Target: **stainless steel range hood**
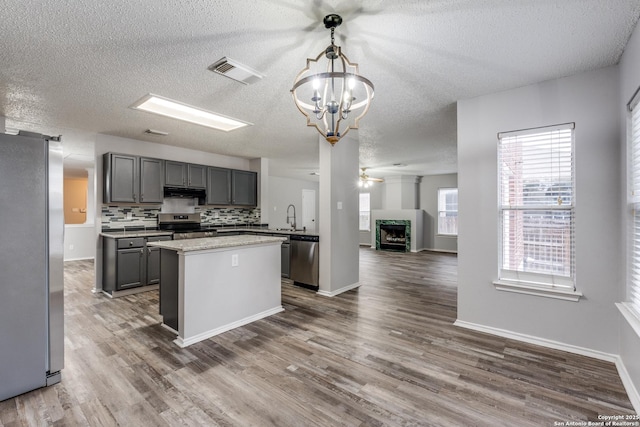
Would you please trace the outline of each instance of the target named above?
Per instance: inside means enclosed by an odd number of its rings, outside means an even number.
[[[205,203],[206,197],[206,189],[199,189],[179,187],[164,187],[164,198],[194,198],[198,199],[198,202],[202,204]]]

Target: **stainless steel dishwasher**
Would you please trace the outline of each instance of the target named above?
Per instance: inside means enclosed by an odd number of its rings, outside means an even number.
[[[291,262],[290,267],[290,278],[296,284],[318,290],[319,284],[318,278],[319,276],[319,236],[299,235],[292,234],[290,237]]]

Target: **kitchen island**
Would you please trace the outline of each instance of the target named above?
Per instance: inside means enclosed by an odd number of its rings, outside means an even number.
[[[238,235],[234,236],[217,237],[158,242],[147,244],[160,248],[160,313],[163,317],[163,325],[178,335],[174,342],[181,347],[185,347],[229,330],[283,311],[281,302],[280,261],[280,246],[284,238],[275,236]]]

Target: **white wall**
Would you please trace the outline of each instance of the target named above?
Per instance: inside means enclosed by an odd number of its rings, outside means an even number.
[[[423,176],[420,186],[419,208],[425,211],[423,234],[424,247],[429,250],[452,252],[457,252],[457,236],[450,236],[438,235],[438,189],[443,188],[456,188],[458,185],[457,178],[457,174],[444,174],[440,175],[429,175]]]
[[[302,189],[314,190],[316,193],[316,227],[319,227],[319,204],[318,200],[319,194],[319,184],[318,182],[271,176],[269,179],[269,228],[291,228],[286,222],[288,204],[294,204],[296,211],[296,218],[297,228],[302,228]],[[290,214],[294,211],[290,209]]]
[[[88,259],[94,259],[96,248],[94,224],[90,223],[91,224],[69,224],[65,225],[64,238],[64,261]]]
[[[611,210],[620,204],[619,178],[620,146],[618,67],[608,67],[603,69],[458,102],[458,173],[459,207],[458,268],[458,320],[474,325],[582,349],[595,354],[610,355],[618,353],[618,313],[615,306],[620,294],[620,219]],[[576,148],[575,162],[576,172],[576,267],[577,289],[585,295],[578,303],[548,298],[498,291],[491,284],[497,277],[498,266],[497,189],[497,133],[501,132],[563,123],[575,122]]]
[[[626,47],[620,63],[620,101],[618,107],[621,116],[620,125],[620,150],[621,156],[620,167],[621,173],[619,178],[624,191],[621,198],[622,226],[620,230],[621,251],[624,253],[627,248],[626,237],[632,235],[627,231],[626,224],[631,215],[627,207],[626,195],[630,193],[627,182],[626,174],[627,168],[626,120],[627,116],[626,104],[640,85],[640,30],[637,26]],[[640,388],[640,337],[621,315],[619,319],[620,337],[620,356],[628,374],[628,379],[635,387],[635,399],[631,395],[636,411],[640,411],[640,396],[638,392]],[[626,300],[625,291],[626,276],[620,278],[622,282],[621,291],[618,296],[620,301]],[[620,271],[627,271],[626,258],[620,256]]]

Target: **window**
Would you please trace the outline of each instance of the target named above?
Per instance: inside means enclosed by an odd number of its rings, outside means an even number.
[[[438,234],[445,235],[457,236],[458,232],[458,223],[457,219],[458,215],[458,188],[442,188],[438,190]]]
[[[498,134],[499,200],[500,260],[499,280],[514,283],[521,287],[555,289],[561,296],[543,290],[538,293],[530,291],[522,292],[574,300],[581,294],[575,292],[574,269],[574,123],[556,126],[502,133]],[[519,291],[496,286],[502,290]]]
[[[640,106],[638,93],[637,91],[629,105],[630,114],[629,117],[629,125],[628,143],[630,147],[630,196],[628,199],[629,209],[631,213],[630,218],[630,227],[632,231],[630,234],[630,258],[628,276],[628,289],[627,296],[628,306],[639,319],[640,317]]]
[[[359,198],[359,231],[370,231],[370,193],[360,193]]]

